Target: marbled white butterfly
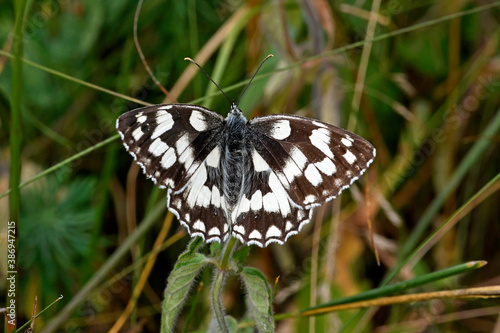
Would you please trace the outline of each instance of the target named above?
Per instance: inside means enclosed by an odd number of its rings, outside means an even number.
[[[369,142],[355,134],[335,126],[316,120],[298,116],[280,114],[254,117],[249,122],[234,101],[226,118],[204,107],[186,104],[162,104],[132,110],[117,118],[117,129],[126,148],[142,168],[147,177],[152,179],[160,188],[167,188],[168,206],[192,237],[201,236],[207,242],[224,241],[230,236],[236,237],[244,244],[254,244],[264,247],[273,242],[282,244],[291,236],[298,233],[311,218],[313,208],[333,199],[362,175],[375,158],[376,150]]]

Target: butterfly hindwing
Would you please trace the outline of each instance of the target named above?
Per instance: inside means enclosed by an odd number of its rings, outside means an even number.
[[[220,184],[219,173],[217,169],[219,167],[220,147],[216,146],[209,155],[209,157],[203,161],[187,183],[186,187],[174,192],[169,191],[169,200],[168,204],[169,210],[173,212],[181,223],[187,228],[189,233],[192,237],[197,236],[201,236],[206,242],[217,241],[221,242],[227,238],[229,234],[230,228],[226,214],[226,200]]]
[[[244,175],[244,182],[251,184],[242,195],[240,200],[232,212],[232,234],[246,244],[255,244],[263,247],[273,242],[282,244],[292,235],[297,234],[300,230],[311,218],[312,210],[298,206],[290,200],[285,189],[278,179],[274,170],[263,159],[257,152],[254,147],[249,147],[252,152],[250,172]]]

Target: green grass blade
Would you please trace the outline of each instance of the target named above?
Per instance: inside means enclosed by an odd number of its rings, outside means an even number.
[[[54,75],[68,80],[73,82],[96,90],[127,100],[141,105],[151,105],[151,104],[116,92],[82,80],[76,78],[64,73],[36,63],[21,57],[21,61],[26,64],[33,67]],[[2,55],[10,58],[14,58],[14,55],[6,51],[0,50],[0,55]]]
[[[42,178],[51,173],[56,171],[61,168],[66,166],[70,163],[108,144],[120,138],[119,134],[115,134],[115,135],[96,144],[58,163],[49,168],[46,169],[35,176],[26,181],[22,183],[18,186],[19,189]],[[12,192],[12,188],[0,195],[0,199]]]
[[[13,38],[13,48],[14,58],[12,64],[12,92],[10,105],[11,107],[10,132],[10,168],[9,183],[10,187],[15,189],[11,193],[9,199],[9,219],[16,222],[14,231],[17,236],[19,230],[20,200],[20,191],[19,186],[21,175],[21,160],[22,130],[21,108],[23,87],[22,77],[23,69],[22,59],[23,51],[23,18],[26,7],[26,1],[19,0],[14,2],[15,12],[15,24]],[[13,321],[5,320],[6,330],[11,331],[17,327],[17,316]],[[14,313],[19,313],[16,309],[16,297],[9,292],[7,295],[7,305],[14,301]],[[14,237],[14,249],[19,248],[18,237]],[[14,257],[14,267],[9,270],[17,270],[18,258]],[[13,284],[17,286],[18,277],[15,273]]]
[[[94,274],[91,279],[87,282],[69,302],[44,328],[43,332],[53,332],[71,315],[78,305],[85,301],[91,292],[111,271],[129,252],[131,247],[138,242],[139,239],[150,229],[165,210],[166,209],[166,205],[165,201],[160,201],[141,222],[131,235],[130,234],[120,246],[98,270]]]
[[[453,276],[461,274],[483,267],[487,263],[484,261],[472,261],[445,269],[414,278],[407,281],[403,281],[393,284],[366,291],[352,296],[340,298],[331,302],[326,303],[310,308],[302,309],[300,313],[331,306],[372,299],[395,294],[413,288],[427,284]]]
[[[409,238],[405,242],[401,250],[401,257],[404,258],[408,256],[412,250],[414,250],[435,216],[439,211],[448,196],[456,189],[460,182],[469,170],[474,166],[480,157],[490,145],[494,136],[500,131],[500,109],[483,133],[458,166],[446,185],[433,201],[423,214],[419,221],[417,222],[415,230],[411,234]],[[392,279],[406,262],[402,262],[384,281],[386,283]]]

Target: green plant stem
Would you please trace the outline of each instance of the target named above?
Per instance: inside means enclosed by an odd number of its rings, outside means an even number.
[[[224,250],[220,268],[223,270],[226,270],[228,266],[229,260],[232,255],[235,244],[236,246],[237,239],[233,237],[231,237]]]
[[[15,2],[15,13],[16,17],[14,31],[12,36],[13,40],[12,81],[11,110],[10,133],[10,151],[11,155],[10,164],[10,187],[15,188],[10,195],[10,220],[15,221],[19,221],[20,193],[19,188],[21,169],[21,156],[20,156],[22,137],[21,111],[22,91],[23,87],[22,78],[23,62],[22,64],[23,46],[23,14],[27,3],[23,0],[19,0]]]
[[[62,299],[63,299],[63,294],[56,299],[56,300],[51,303],[45,308],[36,314],[34,318],[38,318],[40,316],[46,311],[49,309],[55,304]],[[27,327],[32,321],[32,319],[28,320],[28,321],[15,331],[15,333],[19,333],[23,331],[23,329]]]
[[[226,272],[223,270],[219,269],[216,276],[214,283],[212,287],[212,303],[214,314],[218,323],[219,331],[225,333],[229,333],[228,327],[224,317],[224,309],[223,309],[220,297],[221,297],[221,293],[225,278]]]
[[[221,332],[228,333],[229,331],[225,318],[224,311],[221,300],[221,295],[224,283],[227,273],[227,269],[232,253],[238,239],[231,237],[224,249],[220,265],[217,269],[217,273],[212,289],[211,298],[212,296],[212,303],[214,314],[218,323],[219,327],[218,327]]]
[[[12,92],[11,96],[10,145],[10,167],[9,186],[14,189],[11,193],[9,199],[9,217],[10,221],[15,221],[14,228],[14,233],[18,235],[19,226],[20,202],[20,191],[19,186],[21,175],[21,156],[22,128],[21,109],[23,84],[22,79],[22,72],[23,68],[22,64],[23,46],[23,17],[26,7],[26,1],[22,0],[18,0],[14,2],[15,12],[15,24],[13,36],[13,50],[14,58],[12,62]],[[17,325],[17,318],[13,321],[9,321],[5,320],[5,327],[6,331],[13,331]],[[6,293],[7,300],[7,304],[14,303],[14,311],[17,312],[16,298],[10,293]],[[17,270],[17,256],[14,259],[14,265],[8,267],[13,271]],[[18,237],[15,237],[14,242],[15,249],[19,248],[19,244]],[[17,285],[18,278],[17,274],[13,274],[14,280],[10,282]]]

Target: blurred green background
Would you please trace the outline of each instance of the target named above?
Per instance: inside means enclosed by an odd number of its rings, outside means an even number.
[[[275,314],[297,310],[377,287],[389,270],[397,265],[444,222],[450,222],[395,279],[403,280],[472,260],[487,260],[489,265],[468,274],[423,287],[416,291],[430,291],[500,284],[500,238],[498,178],[485,192],[478,192],[500,172],[499,126],[500,106],[500,2],[486,1],[297,1],[194,1],[145,0],[138,21],[138,39],[153,73],[178,102],[202,104],[225,116],[230,105],[201,72],[182,59],[188,56],[198,61],[231,98],[237,99],[245,82],[266,55],[273,53],[239,104],[247,117],[276,113],[304,115],[342,126],[368,139],[376,147],[378,156],[366,175],[338,199],[318,209],[312,222],[283,246],[275,244],[263,249],[253,246],[246,262],[264,272],[272,286],[279,275],[274,304]],[[21,147],[22,183],[61,162],[68,161],[20,190],[18,312],[20,323],[30,319],[35,295],[40,311],[62,294],[64,298],[36,320],[35,331],[52,330],[55,319],[59,330],[71,332],[107,332],[124,312],[163,224],[168,232],[140,294],[121,330],[159,332],[161,300],[168,273],[190,239],[177,221],[165,222],[165,193],[146,180],[118,139],[114,126],[118,115],[147,103],[170,102],[146,72],[133,41],[133,24],[137,1],[43,0],[28,1],[24,22],[24,58],[21,108]],[[354,320],[356,332],[428,331],[433,332],[500,332],[498,300],[466,300],[438,300],[373,308]],[[0,4],[0,194],[9,189],[12,64],[13,2],[3,0]],[[178,330],[206,330],[212,314],[208,297],[212,276],[208,269],[201,275],[199,297],[192,297],[179,321]],[[316,318],[289,318],[277,323],[278,332],[337,332],[357,311],[331,312]],[[223,305],[237,319],[245,312],[244,294],[237,279],[228,280]],[[0,198],[0,221],[9,220],[8,194]],[[125,243],[147,219],[153,221],[134,244]],[[367,223],[371,222],[382,265],[377,266]],[[123,243],[126,250],[116,263],[109,260]],[[96,274],[103,265],[111,265],[103,277]],[[449,221],[463,204],[466,213]],[[98,279],[93,288],[81,289],[92,279]],[[2,253],[5,248],[5,227],[2,223]],[[195,315],[187,320],[188,308],[195,308]],[[2,259],[1,276],[5,275],[5,255]],[[68,311],[71,300],[77,303]]]

